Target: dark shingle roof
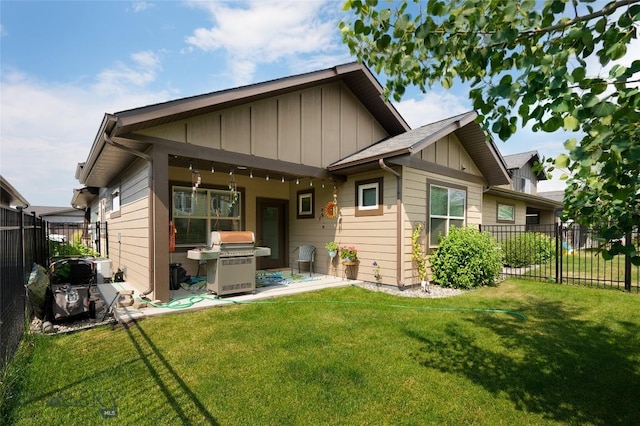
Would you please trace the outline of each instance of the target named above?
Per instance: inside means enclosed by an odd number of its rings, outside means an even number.
[[[530,151],[526,152],[503,156],[503,157],[508,169],[518,169],[522,167],[535,157],[535,159],[539,161],[539,155],[537,151]]]
[[[477,114],[474,110],[432,123],[423,126],[384,140],[346,157],[330,165],[328,169],[333,172],[339,172],[351,167],[355,167],[381,159],[417,153],[442,138],[452,133],[456,135],[465,149],[490,185],[508,184],[511,182],[504,162],[493,142],[475,121]]]

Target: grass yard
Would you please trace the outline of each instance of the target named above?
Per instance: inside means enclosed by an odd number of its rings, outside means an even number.
[[[637,424],[640,414],[640,295],[616,291],[509,280],[495,287],[481,289],[448,299],[418,299],[400,298],[355,287],[327,290],[253,304],[229,306],[147,319],[129,327],[105,327],[68,335],[30,337],[32,344],[24,345],[6,377],[13,378],[9,400],[3,401],[3,422],[18,425],[55,425],[90,424],[147,425],[204,424],[239,425],[357,425],[361,424],[444,425],[551,424],[620,425]],[[515,315],[491,310],[515,311],[526,316],[526,321]]]

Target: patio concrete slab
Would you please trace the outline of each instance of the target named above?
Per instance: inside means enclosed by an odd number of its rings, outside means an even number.
[[[108,305],[110,303],[117,321],[124,323],[137,319],[159,315],[227,305],[238,303],[244,303],[320,290],[327,288],[351,286],[362,282],[357,280],[351,280],[340,277],[318,274],[314,274],[304,281],[287,284],[276,284],[258,288],[253,292],[220,297],[207,293],[206,288],[195,293],[182,288],[170,292],[171,301],[164,303],[157,303],[156,306],[148,305],[144,307],[137,308],[133,306],[118,307],[119,294],[133,289],[133,300],[138,301],[144,296],[128,282],[106,283],[97,285],[102,297]]]

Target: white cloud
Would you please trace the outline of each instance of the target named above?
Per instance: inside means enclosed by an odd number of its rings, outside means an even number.
[[[106,79],[92,87],[75,82],[65,83],[42,82],[22,73],[14,71],[3,73],[0,83],[0,107],[2,111],[0,118],[0,137],[1,141],[0,169],[3,176],[33,205],[69,206],[73,189],[82,186],[74,177],[77,163],[85,161],[104,114],[108,112],[115,112],[167,100],[170,94],[165,91],[153,92],[144,88],[145,78],[129,78],[119,83],[117,91],[103,91]],[[133,62],[154,66],[153,55],[141,54]]]
[[[113,67],[103,71],[98,74],[98,81],[94,87],[97,92],[101,94],[122,94],[127,90],[130,85],[141,87],[155,81],[158,72],[162,69],[159,55],[150,51],[141,51],[131,55],[133,65],[128,65],[122,62],[117,62]]]
[[[270,63],[303,55],[311,55],[315,57],[339,49],[345,49],[339,39],[336,20],[329,18],[330,14],[340,12],[337,3],[320,1],[251,1],[246,3],[202,2],[192,2],[192,6],[205,9],[210,16],[214,24],[211,28],[198,28],[185,39],[186,44],[206,52],[222,51],[226,53],[229,72],[233,75],[236,84],[250,83],[253,73],[259,64]],[[235,75],[236,70],[242,71]]]
[[[155,4],[144,1],[134,1],[132,5],[133,10],[136,14],[137,13],[147,10],[153,7],[154,5]]]
[[[437,91],[431,91],[424,94],[419,99],[407,99],[394,104],[397,109],[412,128],[415,128],[469,111],[471,110],[470,101],[465,97],[457,96],[451,92]]]

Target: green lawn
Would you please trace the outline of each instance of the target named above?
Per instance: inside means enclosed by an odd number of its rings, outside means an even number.
[[[101,328],[62,336],[33,336],[31,345],[25,345],[7,375],[20,378],[11,389],[10,410],[2,420],[9,424],[24,425],[118,424],[129,425],[219,424],[228,425],[425,424],[452,425],[577,424],[610,425],[637,424],[640,414],[640,295],[616,291],[509,280],[496,287],[486,288],[448,299],[419,299],[399,298],[354,287],[327,290],[253,304],[236,305],[146,319],[128,328]]]

